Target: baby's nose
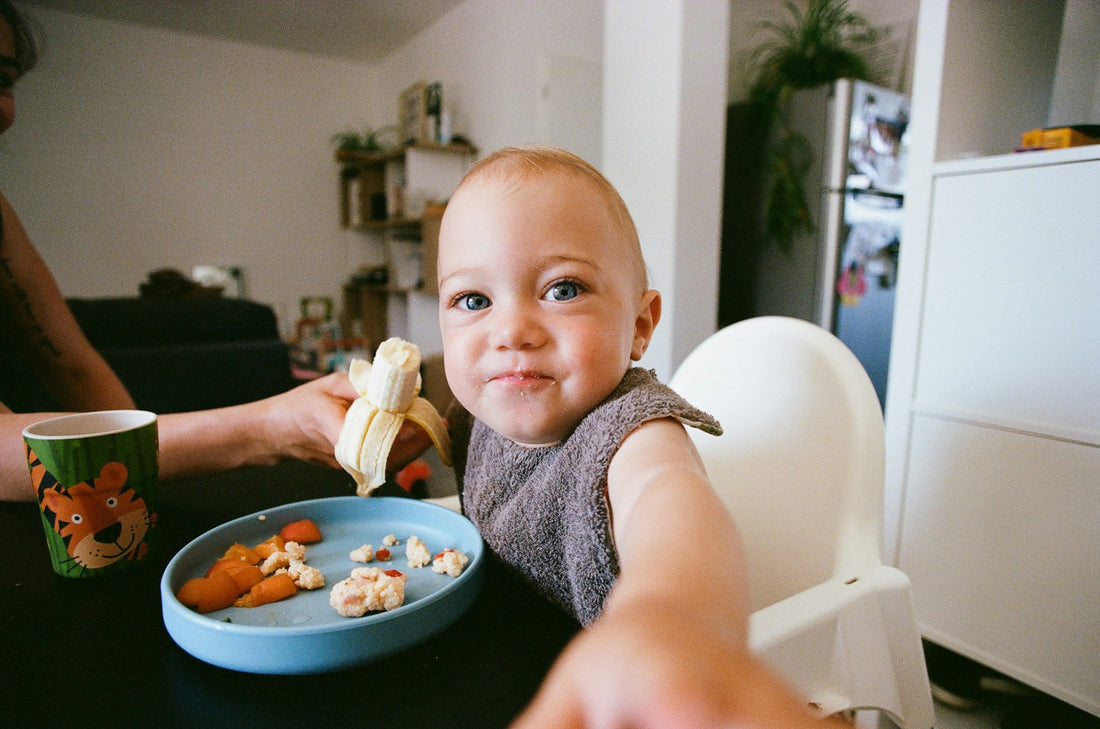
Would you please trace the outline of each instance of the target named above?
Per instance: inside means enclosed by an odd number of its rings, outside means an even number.
[[[538,315],[528,307],[515,307],[503,311],[498,309],[494,311],[496,315],[491,323],[494,346],[500,349],[530,349],[541,345],[545,340],[545,329],[541,326]]]

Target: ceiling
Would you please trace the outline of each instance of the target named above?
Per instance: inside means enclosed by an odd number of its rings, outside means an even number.
[[[463,0],[22,0],[32,16],[33,5],[174,31],[363,63],[375,63],[387,56]]]

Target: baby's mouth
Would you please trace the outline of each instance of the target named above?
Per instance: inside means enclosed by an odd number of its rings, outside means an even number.
[[[528,384],[540,382],[552,382],[553,378],[543,373],[532,370],[510,370],[497,373],[490,377],[489,381],[493,381],[508,384]]]

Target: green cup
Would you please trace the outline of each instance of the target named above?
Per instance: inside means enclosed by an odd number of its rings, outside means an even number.
[[[25,427],[23,434],[33,486],[36,490],[53,569],[60,575],[77,579],[105,575],[136,566],[156,548],[156,515],[158,507],[158,444],[157,415],[132,409],[74,414],[50,419]]]

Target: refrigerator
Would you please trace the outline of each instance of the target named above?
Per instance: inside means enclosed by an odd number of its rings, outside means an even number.
[[[813,233],[798,237],[789,256],[771,245],[762,253],[755,284],[755,314],[792,316],[812,321],[835,333],[855,354],[870,375],[881,403],[885,401],[906,176],[910,107],[907,95],[861,81],[843,79],[829,85],[797,92],[790,105],[789,127],[805,136],[813,153],[813,160],[804,189],[814,225]]]

